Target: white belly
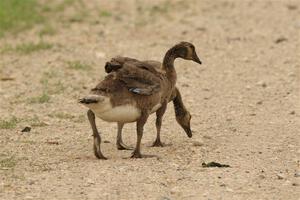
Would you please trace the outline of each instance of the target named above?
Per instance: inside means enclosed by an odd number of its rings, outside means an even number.
[[[125,122],[123,123],[133,122],[137,120],[141,115],[141,109],[137,108],[135,104],[130,104],[122,105],[114,107],[112,105],[109,98],[101,96],[102,99],[97,103],[92,104],[88,104],[84,105],[89,108],[94,112],[96,116],[105,121],[110,122]],[[160,102],[152,108],[150,112],[152,113],[158,110],[161,106]]]
[[[132,105],[121,105],[123,106],[118,106],[110,109],[104,112],[95,112],[96,116],[100,118],[105,121],[112,122],[133,122],[137,120],[140,116],[141,115],[141,111],[139,109]]]

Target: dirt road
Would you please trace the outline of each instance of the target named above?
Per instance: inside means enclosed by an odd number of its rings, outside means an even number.
[[[232,0],[146,1],[135,0],[123,1],[90,1],[67,7],[59,19],[51,21],[51,26],[55,28],[55,33],[42,36],[42,41],[52,45],[47,49],[24,54],[13,50],[0,53],[1,96],[0,113],[1,118],[0,141],[0,199],[155,199],[159,200],[188,199],[268,199],[297,200],[300,196],[300,100],[300,5],[299,1],[261,0]],[[194,44],[203,65],[181,60],[175,62],[178,78],[177,85],[181,90],[185,104],[192,115],[193,138],[189,139],[175,121],[173,107],[170,103],[163,121],[162,140],[171,145],[163,148],[148,147],[155,138],[154,115],[147,124],[142,142],[142,153],[157,155],[159,158],[129,159],[131,151],[118,151],[115,145],[116,125],[97,121],[103,140],[103,152],[110,160],[104,161],[95,159],[92,150],[92,133],[85,115],[86,109],[77,103],[78,98],[88,93],[89,89],[105,76],[104,63],[113,56],[120,55],[144,59],[162,60],[167,49],[179,41],[189,41]],[[9,45],[13,47],[28,42],[38,43],[41,39],[39,35],[41,27],[38,25],[16,36],[10,35],[0,39],[2,47]],[[135,145],[136,137],[134,124],[128,124],[123,131],[126,144]],[[213,161],[228,164],[231,168],[203,168],[202,163]],[[26,126],[32,127],[30,132],[20,132]]]

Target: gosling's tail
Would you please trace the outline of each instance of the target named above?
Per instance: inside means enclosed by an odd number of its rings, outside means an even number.
[[[96,95],[89,95],[80,99],[79,100],[78,102],[82,104],[92,104],[104,101],[104,98],[102,96]]]

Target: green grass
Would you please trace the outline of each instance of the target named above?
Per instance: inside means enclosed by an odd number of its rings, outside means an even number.
[[[33,52],[44,50],[50,49],[54,46],[52,44],[45,42],[41,41],[37,43],[29,42],[30,43],[25,43],[18,45],[15,47],[15,51],[23,54],[29,54]]]
[[[39,35],[42,37],[46,35],[53,35],[57,32],[56,31],[51,25],[47,24],[45,24],[41,30],[40,29]]]
[[[34,24],[42,22],[44,20],[43,16],[39,13],[39,7],[37,1],[38,0],[0,0],[0,36],[4,36],[5,33],[9,31],[12,32],[18,32],[25,29],[31,28]]]
[[[56,94],[60,94],[65,91],[66,88],[61,81],[62,80],[52,80],[57,77],[58,77],[58,75],[56,71],[51,70],[51,71],[44,72],[41,79],[40,78],[40,83],[42,84],[44,89],[44,93],[51,95]]]
[[[102,17],[111,17],[112,15],[112,13],[106,10],[102,10],[99,12],[99,16]]]
[[[44,93],[38,96],[34,97],[33,97],[29,99],[29,103],[36,104],[34,103],[44,104],[42,103],[47,103],[49,102],[51,97],[49,96],[47,92],[42,92]]]
[[[61,12],[65,10],[67,7],[72,6],[75,2],[77,0],[64,0],[55,6],[51,8],[48,7],[49,11]]]
[[[6,45],[3,47],[2,48],[0,52],[3,53],[12,52],[16,52],[22,54],[29,54],[38,51],[50,49],[53,47],[53,44],[48,43],[43,41],[40,41],[37,43],[30,42],[26,43],[20,44],[14,47],[10,46],[11,45]]]
[[[76,117],[68,113],[59,112],[57,113],[49,114],[48,116],[53,118],[64,119],[73,119]]]
[[[80,61],[70,61],[72,62],[68,62],[68,66],[70,69],[79,70],[90,70],[91,68],[91,66],[87,64]]]
[[[8,169],[13,168],[15,167],[17,163],[13,156],[12,157],[6,158],[0,160],[0,169]]]
[[[31,125],[29,126],[36,127],[43,127],[49,125],[39,119],[37,116],[32,117],[34,118],[30,118],[26,120],[23,120],[27,122]]]
[[[0,119],[0,129],[11,129],[16,128],[17,124],[19,120],[15,117],[10,118],[12,119],[6,120]]]

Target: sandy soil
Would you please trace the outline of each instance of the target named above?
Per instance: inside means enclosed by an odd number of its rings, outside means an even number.
[[[81,20],[67,21],[76,11],[71,7],[66,9],[63,15],[52,22],[57,29],[56,34],[42,37],[44,41],[54,44],[54,48],[25,55],[15,52],[2,52],[0,61],[1,77],[11,77],[15,80],[1,81],[0,92],[1,96],[0,113],[2,120],[8,120],[14,115],[18,120],[17,127],[10,129],[0,129],[0,199],[155,199],[159,200],[180,199],[270,199],[295,200],[300,198],[300,133],[299,75],[300,71],[300,1],[260,0],[228,0],[150,1],[144,2],[137,0],[100,2],[92,0],[84,3],[83,8],[88,14]],[[193,42],[204,64],[200,66],[191,62],[180,60],[175,62],[178,75],[177,85],[184,96],[184,101],[192,116],[193,138],[189,139],[175,121],[173,107],[170,103],[163,122],[162,141],[173,145],[162,148],[149,147],[155,137],[154,115],[147,123],[142,143],[142,153],[158,155],[158,158],[130,159],[131,151],[118,151],[115,145],[116,125],[96,120],[105,142],[102,146],[103,152],[110,160],[98,160],[93,156],[91,130],[85,115],[86,109],[77,104],[77,99],[88,93],[89,89],[105,76],[103,64],[113,56],[120,55],[144,59],[161,60],[167,49],[176,43],[184,40]],[[38,26],[17,36],[9,36],[0,40],[1,45],[15,45],[31,41],[39,41]],[[128,124],[123,131],[126,144],[135,145],[136,136],[134,124]],[[229,164],[231,168],[203,168],[202,163],[212,161]],[[68,66],[68,62],[79,61],[89,64],[90,69],[73,69]],[[50,94],[50,102],[36,103],[31,99],[41,95],[46,91]],[[98,15],[101,8],[111,12],[107,17]],[[22,128],[32,126],[31,132],[21,133]]]

